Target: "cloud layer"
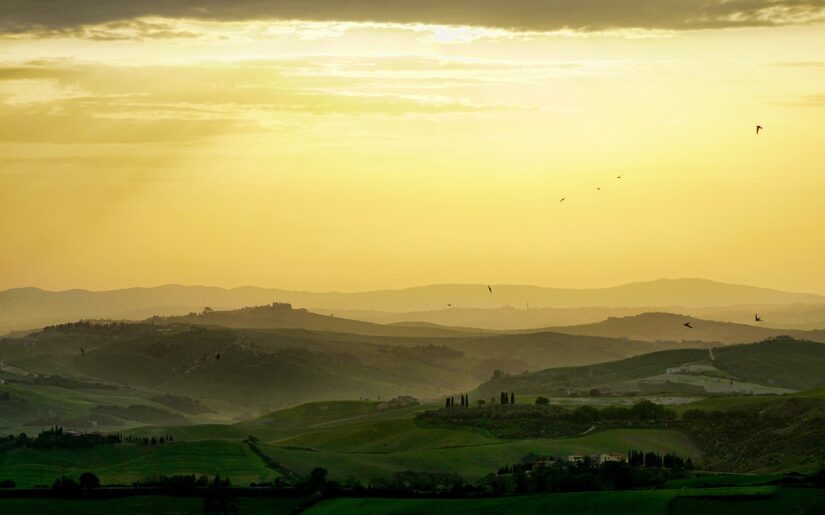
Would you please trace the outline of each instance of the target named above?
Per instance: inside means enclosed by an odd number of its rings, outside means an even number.
[[[70,30],[78,27],[151,16],[229,21],[261,19],[296,19],[318,21],[345,21],[473,25],[527,31],[551,31],[565,29],[588,31],[637,28],[644,29],[683,30],[736,27],[775,26],[816,22],[825,20],[825,0],[488,0],[163,0],[71,0],[1,0],[0,5],[0,30],[9,33],[36,30],[55,31]]]

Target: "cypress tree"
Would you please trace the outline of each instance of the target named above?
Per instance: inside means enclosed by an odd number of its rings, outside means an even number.
[[[511,392],[510,395],[510,404],[515,404],[515,397],[513,392]]]

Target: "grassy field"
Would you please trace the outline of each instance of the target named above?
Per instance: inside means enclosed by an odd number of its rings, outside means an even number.
[[[413,499],[337,499],[321,502],[306,512],[311,515],[370,513],[376,515],[401,515],[426,513],[430,515],[452,515],[458,512],[478,514],[503,514],[516,513],[524,515],[552,513],[556,514],[595,515],[613,514],[654,515],[666,515],[670,513],[670,505],[674,499],[683,496],[710,496],[711,507],[715,496],[765,496],[768,503],[777,493],[777,489],[764,487],[752,488],[725,489],[625,491],[568,493],[467,500]],[[796,498],[793,493],[775,503],[789,509]],[[756,511],[751,513],[793,513],[781,512]],[[711,509],[702,513],[714,513]],[[681,513],[694,513],[690,511]]]
[[[202,513],[203,499],[195,497],[141,496],[116,499],[100,500],[17,499],[0,499],[0,513],[7,515],[51,515],[55,514],[68,515],[185,515]],[[238,511],[245,515],[286,515],[303,501],[299,498],[267,498],[245,497],[237,500]]]
[[[624,452],[632,448],[650,450],[662,453],[672,452],[701,461],[701,454],[686,435],[678,431],[662,430],[610,430],[576,438],[516,440],[453,447],[425,448],[429,430],[421,429],[419,433],[407,435],[408,441],[415,439],[420,448],[395,452],[350,452],[266,445],[260,447],[265,453],[289,469],[304,474],[319,466],[327,468],[332,478],[343,479],[350,475],[363,479],[383,477],[393,473],[407,470],[441,472],[454,472],[469,480],[478,479],[504,465],[516,462],[529,453],[564,456],[575,453]]]
[[[134,481],[160,475],[189,474],[229,477],[235,484],[244,486],[250,483],[274,479],[278,474],[270,469],[241,442],[218,440],[209,440],[197,442],[178,442],[156,446],[106,445],[84,450],[52,449],[48,450],[18,449],[0,454],[0,478],[12,478],[19,487],[28,487],[44,484],[48,485],[61,475],[79,476],[82,472],[91,471],[98,475],[104,484],[130,484]]]

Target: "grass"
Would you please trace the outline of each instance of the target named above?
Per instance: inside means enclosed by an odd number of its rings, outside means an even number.
[[[668,515],[706,515],[710,513],[722,513],[729,515],[777,514],[814,515],[825,513],[825,494],[822,490],[797,488],[795,489],[785,488],[766,498],[724,498],[709,496],[682,496],[674,498],[669,507]]]
[[[129,445],[99,446],[92,449],[78,450],[52,449],[48,450],[18,449],[0,454],[0,478],[11,478],[21,487],[30,487],[43,484],[50,484],[61,475],[79,476],[82,472],[91,471],[98,475],[104,484],[130,484],[134,481],[161,475],[188,474],[229,477],[235,484],[244,486],[250,483],[274,479],[278,474],[270,469],[242,443],[222,440],[210,440],[197,442],[178,442],[151,447]]]
[[[381,453],[488,444],[500,442],[496,439],[472,432],[447,429],[427,428],[419,427],[413,419],[397,419],[310,432],[297,436],[274,441],[275,445],[303,447],[337,452],[358,453]]]
[[[115,499],[87,500],[31,499],[0,499],[0,513],[7,515],[51,515],[57,513],[64,515],[177,515],[201,513],[203,500],[197,497],[139,496]],[[303,499],[290,497],[274,498],[244,497],[237,500],[239,511],[245,515],[274,515],[289,514]]]
[[[691,457],[698,462],[701,458],[700,452],[685,434],[670,430],[610,430],[575,438],[515,440],[454,447],[432,448],[421,448],[396,452],[351,452],[305,449],[262,444],[261,449],[271,457],[286,467],[301,474],[306,474],[314,467],[324,467],[328,469],[331,477],[341,479],[352,476],[362,479],[385,477],[393,473],[408,470],[436,472],[454,472],[469,480],[478,479],[506,464],[517,462],[524,456],[531,453],[564,456],[575,453],[624,452],[632,448],[656,451],[661,453],[672,452]],[[426,438],[426,433],[421,433],[417,438]]]
[[[686,495],[706,495],[710,496],[725,495],[772,495],[776,490],[771,488],[738,488],[740,489],[623,491],[568,493],[467,500],[429,499],[337,499],[321,502],[304,513],[312,515],[369,513],[375,515],[400,515],[426,513],[430,515],[452,515],[456,513],[491,514],[517,513],[521,515],[542,515],[548,513],[585,515],[622,514],[645,515],[665,515],[669,513],[669,505],[675,498]]]

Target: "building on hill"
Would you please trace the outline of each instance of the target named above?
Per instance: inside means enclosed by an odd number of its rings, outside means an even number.
[[[627,463],[628,459],[626,454],[614,453],[602,453],[598,455],[598,462],[600,465],[605,463],[612,462]]]
[[[589,457],[589,456],[581,454],[576,454],[572,455],[569,455],[566,460],[570,463],[584,463]]]

